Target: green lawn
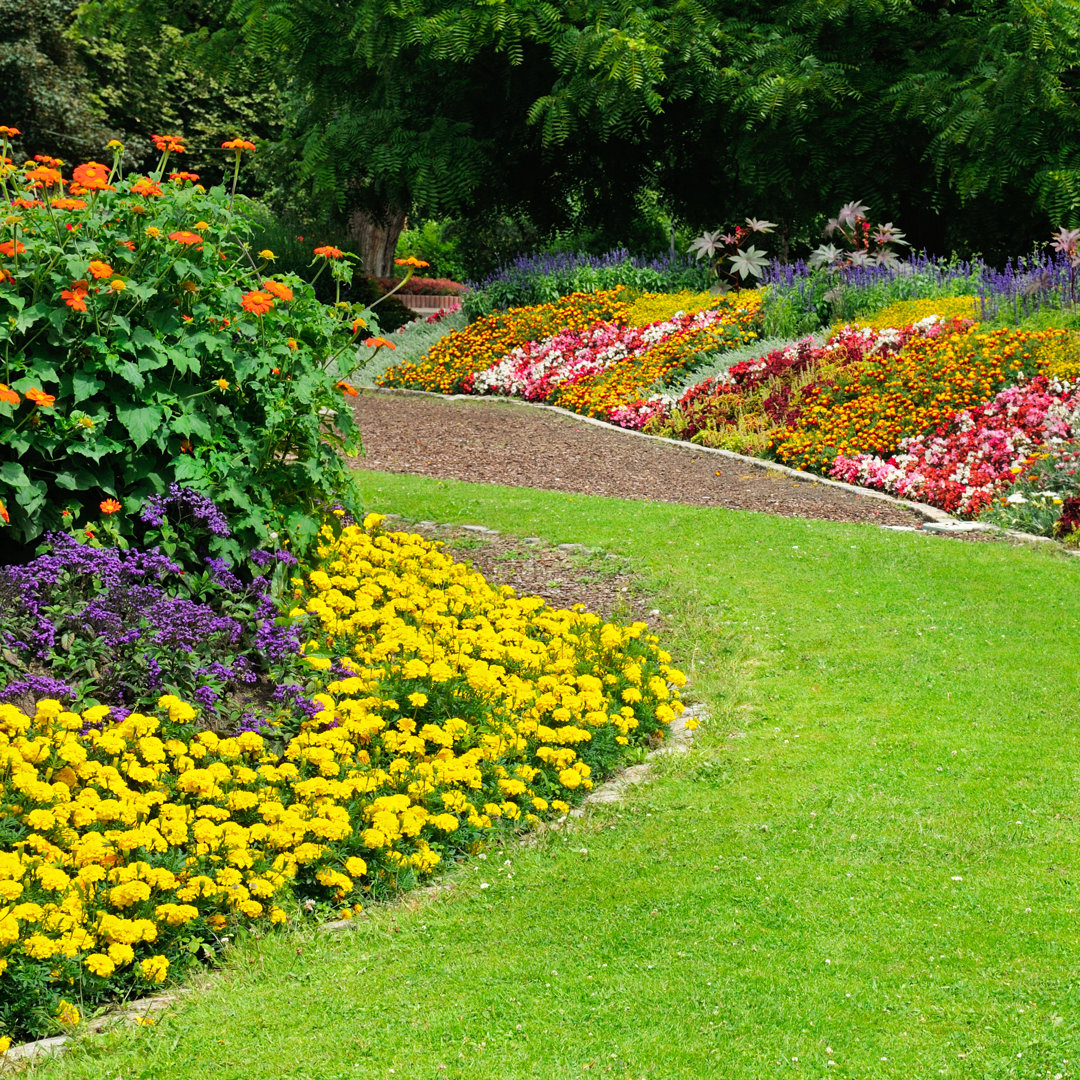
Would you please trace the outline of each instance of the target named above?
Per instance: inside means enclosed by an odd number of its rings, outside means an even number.
[[[595,1075],[628,1080],[805,1077],[1026,1079],[1080,1076],[1080,992],[1076,873],[1080,748],[1077,737],[1077,595],[1080,561],[1048,551],[742,513],[366,474],[370,508],[601,547],[626,557],[676,626],[670,645],[712,713],[689,756],[667,760],[654,783],[536,843],[493,852],[456,871],[451,892],[375,912],[344,935],[298,931],[240,944],[228,969],[157,1027],[92,1041],[39,1071],[47,1077],[210,1078],[557,1080]]]

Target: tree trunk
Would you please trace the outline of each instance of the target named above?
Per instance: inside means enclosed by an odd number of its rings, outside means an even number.
[[[398,239],[404,227],[406,214],[404,210],[387,206],[381,215],[377,216],[367,211],[358,209],[351,212],[348,224],[348,233],[350,244],[362,260],[363,273],[370,277],[393,277],[395,268],[394,260]]]

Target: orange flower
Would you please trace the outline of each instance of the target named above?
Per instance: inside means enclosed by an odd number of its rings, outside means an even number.
[[[86,312],[87,308],[85,298],[88,294],[88,290],[83,288],[79,288],[77,282],[71,290],[62,290],[61,297],[70,308],[77,311]],[[27,396],[30,396],[28,391]]]
[[[118,240],[117,243],[131,251],[135,251],[135,245],[134,241],[130,240]]]
[[[21,400],[18,394],[5,384],[0,383],[0,401],[5,402],[17,406]]]
[[[332,259],[339,259],[343,257],[343,252],[339,249],[332,246],[327,245],[314,248],[314,255]]]
[[[157,150],[162,152],[177,153],[185,153],[186,149],[183,144],[181,136],[164,136],[151,134],[151,138]]]
[[[120,511],[122,507],[120,502],[113,498],[109,498],[100,502],[99,506],[102,513],[109,515]]]
[[[199,179],[199,175],[190,172],[182,171],[169,174],[169,179],[174,182],[181,183],[188,181],[192,183],[197,183]]]
[[[134,183],[131,187],[131,193],[141,196],[150,197],[161,197],[163,193],[159,185],[150,179],[145,177]]]
[[[55,396],[46,394],[33,386],[25,392],[26,398],[36,404],[42,407],[52,407],[55,402]]]
[[[12,205],[17,208],[24,209],[39,208],[45,205],[43,201],[35,199],[16,198],[12,200]]]
[[[395,264],[405,266],[416,268],[422,268],[429,267],[429,263],[425,261],[419,260],[412,256],[405,258],[399,258],[395,259]]]
[[[238,153],[245,150],[250,151],[255,151],[256,147],[253,142],[239,138],[221,143],[221,148],[234,150]]]
[[[41,154],[35,154],[33,160],[41,165],[47,166],[58,170],[64,163],[61,159],[50,157],[52,156]]]
[[[376,348],[384,346],[388,347],[392,350],[396,349],[395,345],[383,337],[371,337],[373,338],[366,339],[364,343],[366,346]]]
[[[96,162],[89,162],[78,166],[73,171],[73,183],[88,191],[115,190],[108,182],[110,170],[106,165]]]
[[[174,232],[169,234],[169,239],[181,244],[188,245],[201,245],[204,239],[196,233],[186,230]]]
[[[242,296],[241,306],[247,311],[260,316],[269,312],[274,306],[274,297],[270,293],[257,290],[253,290]]]
[[[116,278],[109,283],[109,289],[115,293],[118,293],[126,290],[127,286],[125,282],[119,278]]]
[[[15,280],[14,276],[5,270],[0,267],[0,285],[4,282],[9,280],[13,282]]]
[[[88,270],[91,275],[96,279],[106,278],[112,275],[113,271],[112,267],[108,264],[99,260],[94,260],[89,263]]]
[[[1,500],[0,503],[0,520],[7,524],[10,524],[10,518],[5,506]]]
[[[51,207],[58,210],[78,210],[86,208],[87,204],[84,200],[72,198],[57,198],[50,201]]]
[[[33,182],[33,186],[51,187],[58,185],[63,186],[63,181],[60,171],[47,165],[40,165],[26,173],[26,178]]]
[[[262,288],[282,302],[287,302],[292,300],[294,296],[292,289],[282,283],[272,280],[262,281]]]
[[[4,125],[0,125],[0,135],[8,138],[12,138],[21,134],[20,130],[14,127]]]
[[[342,381],[340,381],[335,385],[342,390],[344,394],[354,397],[358,396],[358,391],[350,385]]]
[[[26,251],[25,245],[18,241],[7,241],[0,244],[0,253],[9,257],[13,257]]]

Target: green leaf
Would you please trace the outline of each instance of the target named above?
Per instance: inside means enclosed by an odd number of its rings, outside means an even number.
[[[77,404],[93,396],[105,386],[104,382],[82,371],[76,371],[73,375],[71,381],[71,390],[73,398],[73,404]]]
[[[119,404],[116,407],[116,414],[119,421],[128,431],[137,449],[147,442],[160,426],[164,415],[164,410],[156,406],[136,405],[131,406]]]

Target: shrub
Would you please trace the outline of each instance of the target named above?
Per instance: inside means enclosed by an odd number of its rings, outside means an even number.
[[[4,165],[0,185],[11,206],[0,248],[0,339],[4,352],[0,389],[0,518],[23,545],[62,525],[64,510],[75,520],[93,513],[105,495],[121,504],[125,531],[142,500],[178,481],[212,496],[234,523],[239,549],[258,547],[273,532],[286,532],[301,551],[318,531],[318,506],[334,496],[359,511],[356,489],[339,452],[356,452],[361,444],[337,369],[344,356],[356,361],[370,332],[352,310],[320,304],[310,284],[274,272],[272,251],[253,254],[246,243],[251,227],[223,187],[204,192],[193,173],[165,172],[168,160],[184,149],[178,139],[168,137],[155,175],[123,178],[118,148],[111,167],[89,162],[64,179],[58,162],[36,160],[20,171]],[[319,272],[338,282],[347,275],[340,250],[316,248]],[[236,141],[226,147],[239,161],[246,144]]]

